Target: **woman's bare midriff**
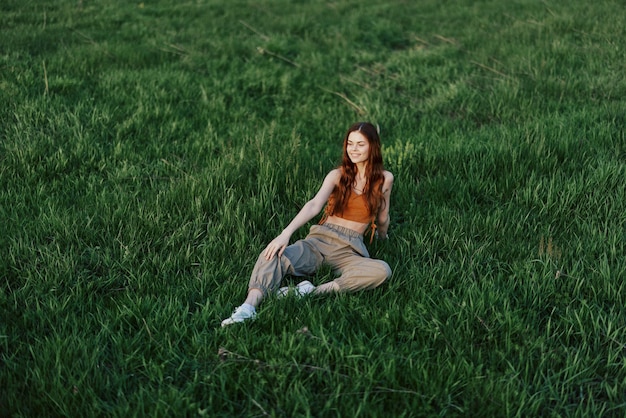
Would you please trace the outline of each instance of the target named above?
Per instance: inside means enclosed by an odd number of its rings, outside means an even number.
[[[369,225],[369,223],[362,223],[349,220],[332,215],[331,215],[326,218],[326,223],[332,224],[347,228],[355,231],[363,235]]]

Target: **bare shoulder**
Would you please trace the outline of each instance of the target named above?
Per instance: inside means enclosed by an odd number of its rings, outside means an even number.
[[[385,184],[392,184],[394,180],[394,175],[390,172],[386,170],[383,171],[384,180]]]
[[[390,172],[385,170],[383,173],[384,179],[382,189],[383,193],[386,194],[390,193],[393,184],[394,178],[393,174]]]
[[[326,194],[330,194],[335,187],[339,184],[341,177],[341,169],[333,169],[325,177],[320,191],[322,191]]]
[[[339,168],[335,168],[328,173],[325,180],[332,181],[336,184],[338,183],[341,177],[341,169]]]

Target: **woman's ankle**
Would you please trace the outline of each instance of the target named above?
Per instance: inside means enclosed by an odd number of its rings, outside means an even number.
[[[320,294],[321,293],[331,293],[338,292],[341,290],[340,289],[336,282],[332,281],[319,286],[315,289],[314,293]]]
[[[263,292],[259,289],[255,288],[251,288],[253,289],[249,289],[246,299],[244,303],[248,304],[256,308],[260,303],[262,300],[264,296]]]

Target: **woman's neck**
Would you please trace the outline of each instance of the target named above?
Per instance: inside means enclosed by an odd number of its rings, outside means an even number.
[[[367,164],[364,162],[360,163],[357,163],[356,166],[357,170],[356,171],[356,176],[355,176],[357,180],[365,180],[366,178],[366,170]]]
[[[365,174],[365,169],[364,165],[361,165],[357,164],[357,171],[355,174],[354,182],[353,184],[353,188],[358,194],[362,194],[364,192],[367,182],[367,178]]]

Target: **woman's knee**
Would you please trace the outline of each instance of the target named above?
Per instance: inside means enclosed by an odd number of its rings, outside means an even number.
[[[388,279],[392,275],[392,271],[389,265],[385,261],[381,260],[372,260],[377,262],[372,264],[372,273],[371,271],[372,279],[372,284],[371,288],[376,287],[380,285]]]
[[[383,281],[387,279],[392,276],[392,271],[389,265],[389,264],[382,260],[377,260],[380,262],[381,266],[381,277],[383,277]]]
[[[392,271],[390,267],[385,261],[369,259],[368,261],[361,264],[357,270],[347,274],[343,274],[339,278],[335,279],[335,282],[338,286],[340,291],[351,292],[355,291],[373,289],[379,286],[392,275]]]
[[[369,262],[363,265],[364,270],[367,271],[367,275],[378,281],[381,283],[387,279],[392,275],[392,271],[389,265],[385,261],[372,259]]]

